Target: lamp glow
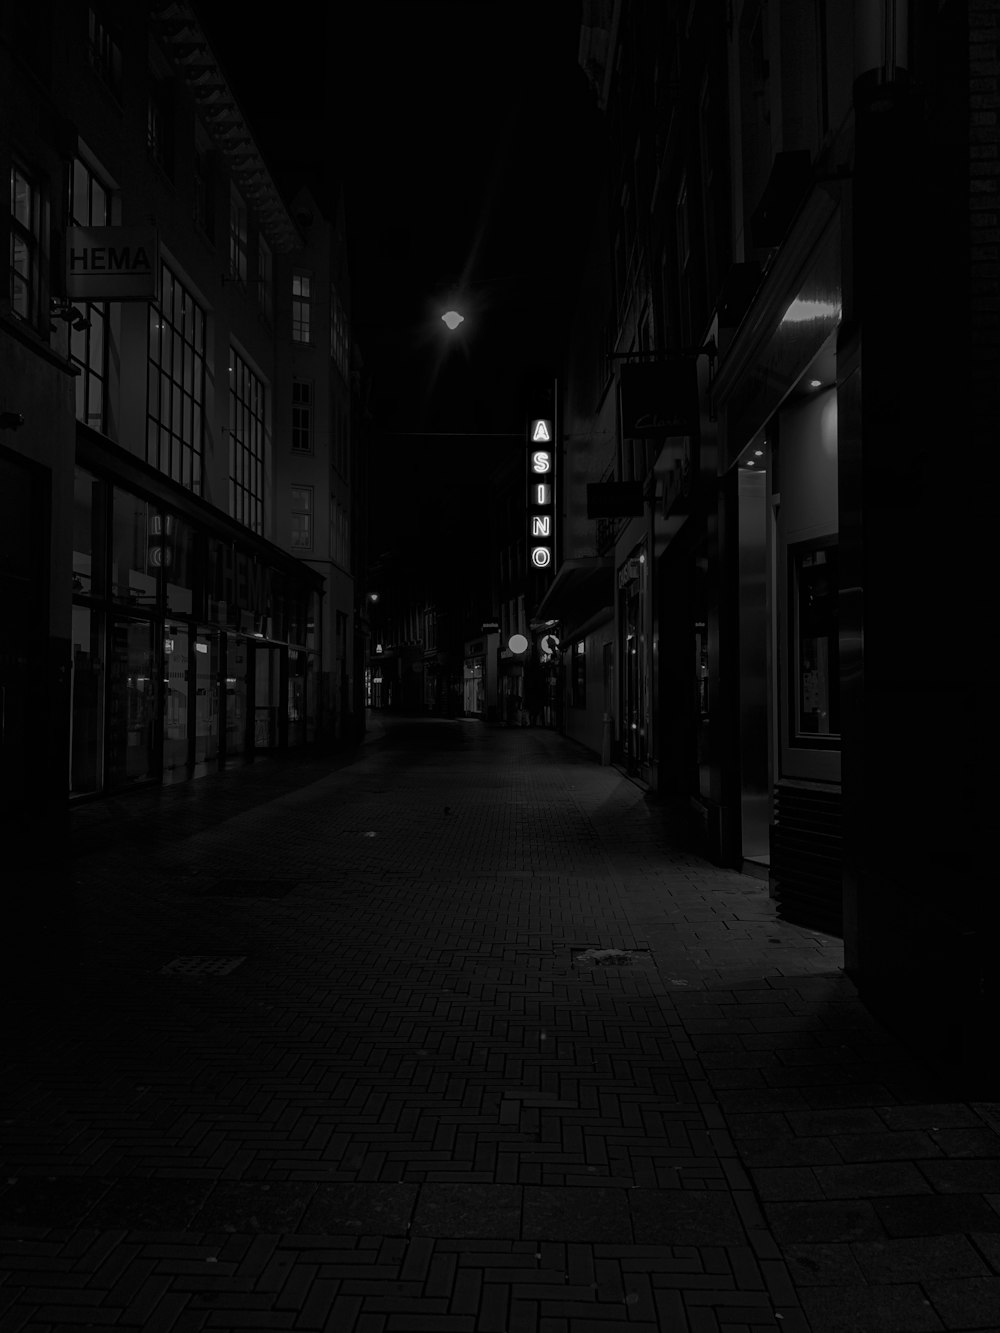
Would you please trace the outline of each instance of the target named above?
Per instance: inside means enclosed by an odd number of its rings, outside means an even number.
[[[458,311],[450,310],[441,316],[442,320],[450,330],[454,330],[464,321],[464,317]]]

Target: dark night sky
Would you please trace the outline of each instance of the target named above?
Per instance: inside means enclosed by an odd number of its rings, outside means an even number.
[[[384,432],[452,431],[517,432],[523,428],[523,376],[550,369],[567,318],[566,283],[589,232],[594,155],[592,101],[576,62],[580,0],[552,0],[519,12],[505,0],[374,0],[328,7],[325,32],[315,30],[316,7],[291,0],[278,12],[288,17],[281,31],[225,22],[231,7],[218,0],[203,0],[198,7],[211,41],[279,179],[287,168],[326,168],[345,186],[355,334],[374,379],[372,406]],[[402,460],[406,486],[438,471],[432,443],[397,435],[382,445],[387,457]],[[484,473],[500,442],[466,443],[469,484]],[[467,322],[451,339],[439,317],[451,293],[462,293]]]

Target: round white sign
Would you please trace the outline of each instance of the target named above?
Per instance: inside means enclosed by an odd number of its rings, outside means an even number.
[[[511,636],[508,641],[508,647],[511,652],[517,654],[523,653],[528,647],[528,639],[523,635],[518,633]]]

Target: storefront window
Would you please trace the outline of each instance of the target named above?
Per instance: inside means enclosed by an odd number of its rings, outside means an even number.
[[[229,633],[226,637],[226,754],[231,755],[243,753],[246,747],[248,674],[248,663],[249,651],[247,639]]]
[[[484,672],[484,658],[474,658],[465,660],[464,671],[463,711],[468,715],[481,715],[484,710],[484,693],[485,689]]]
[[[209,761],[217,758],[219,745],[219,635],[211,628],[199,628],[195,638],[194,675],[196,692],[195,701],[195,764]]]
[[[305,737],[306,743],[313,743],[316,738],[318,711],[318,695],[319,673],[317,668],[318,656],[314,653],[307,653],[305,657]]]
[[[288,653],[287,728],[287,742],[290,747],[303,743],[305,731],[305,710],[306,706],[305,687],[307,656],[304,652],[291,649]]]
[[[794,736],[797,743],[821,744],[839,737],[838,609],[837,546],[831,543],[811,542],[794,546],[789,551],[792,613],[792,659],[795,685],[792,698]]]
[[[118,601],[138,606],[154,606],[157,600],[158,573],[162,556],[162,518],[148,502],[116,487],[113,492],[112,596]]]
[[[586,707],[586,646],[584,640],[573,644],[571,664],[572,676],[572,707],[582,708]]]
[[[148,621],[115,620],[112,627],[109,667],[108,768],[108,788],[119,788],[150,778],[154,769],[154,725],[156,718],[155,657],[152,624]]]
[[[104,653],[102,615],[88,607],[74,606],[72,614],[72,689],[70,791],[74,795],[100,790],[103,731]]]
[[[106,486],[96,478],[78,467],[75,474],[74,491],[74,507],[73,592],[80,594],[99,596],[103,593],[105,580],[104,561],[105,548],[104,533]]]
[[[165,771],[186,766],[188,758],[189,676],[189,630],[186,624],[167,621],[165,628],[164,651],[164,723],[163,766]]]
[[[176,614],[191,615],[194,611],[196,557],[195,552],[196,535],[192,526],[174,514],[158,514],[153,517],[154,528],[158,519],[162,530],[163,565],[167,610]]]
[[[279,704],[280,659],[279,650],[257,644],[255,651],[254,674],[255,687],[254,732],[254,747],[260,749],[275,748],[279,742]]]

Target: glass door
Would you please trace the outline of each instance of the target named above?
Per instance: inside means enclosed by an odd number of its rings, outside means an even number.
[[[189,652],[190,636],[188,626],[182,622],[168,622],[165,627],[164,646],[164,673],[163,758],[164,774],[187,768],[189,753]]]
[[[155,732],[156,714],[156,664],[152,623],[147,620],[118,620],[113,621],[109,658],[107,785],[109,789],[119,789],[156,776]]]
[[[213,761],[218,757],[219,745],[219,637],[217,632],[211,628],[199,627],[195,639],[194,670],[195,692],[195,743],[194,760],[195,764]]]
[[[255,677],[254,694],[254,749],[273,749],[279,746],[280,657],[279,649],[258,643],[255,649],[254,673]]]
[[[231,756],[244,753],[247,747],[249,649],[248,641],[242,636],[230,633],[226,637],[226,755]]]

